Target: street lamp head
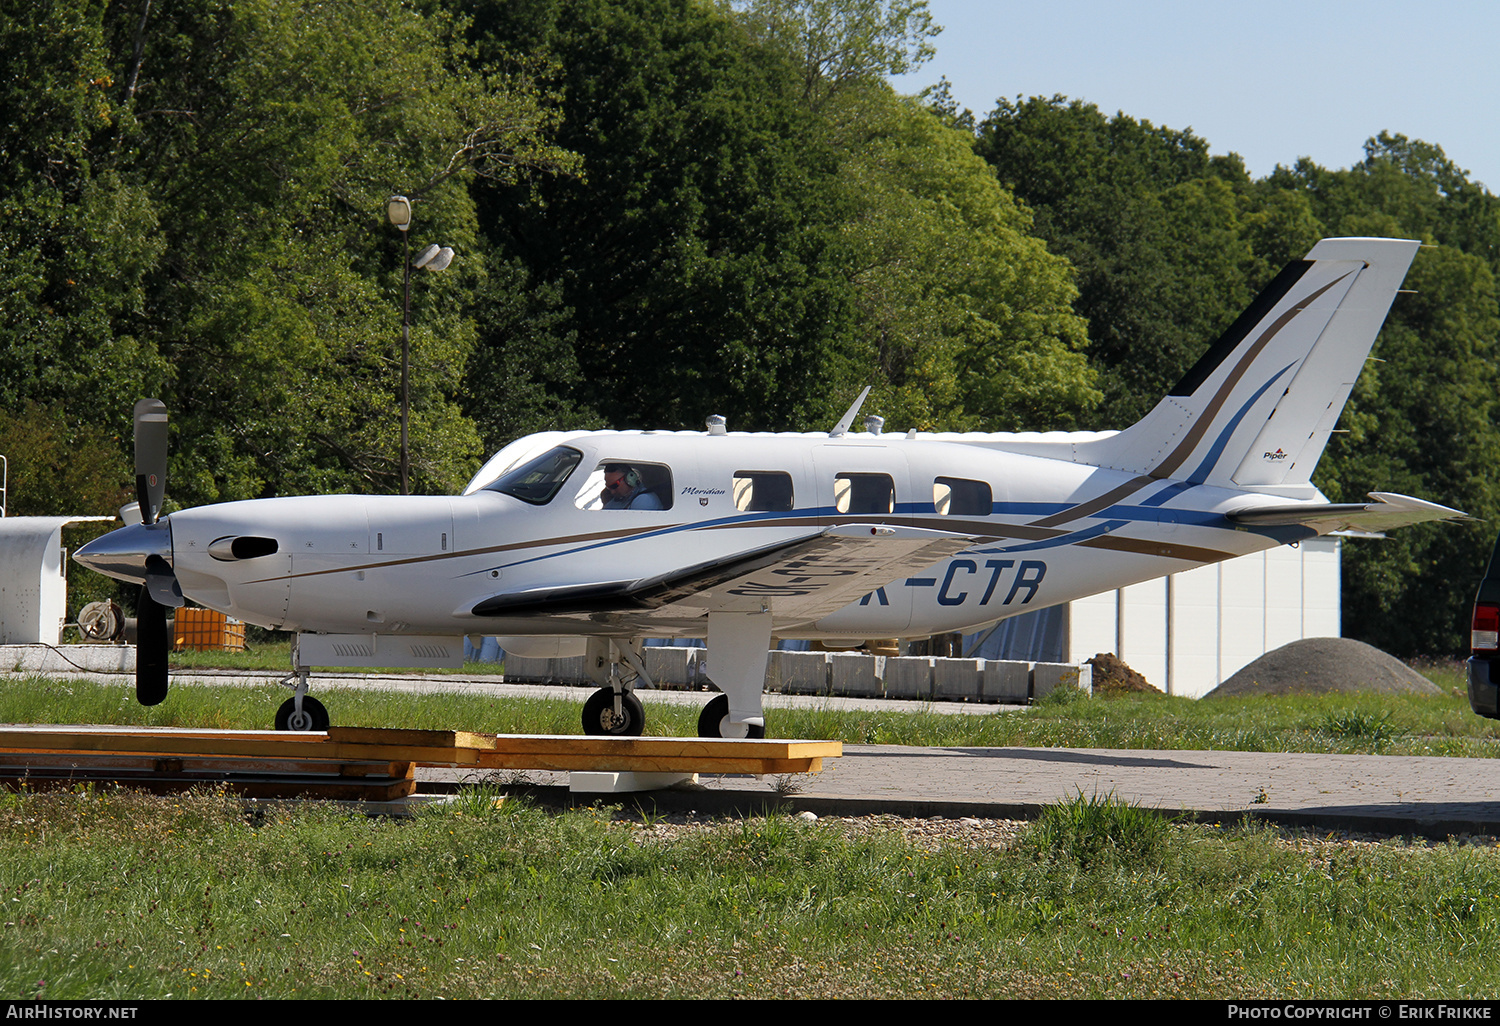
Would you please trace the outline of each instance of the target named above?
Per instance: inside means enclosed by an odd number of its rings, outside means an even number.
[[[454,254],[454,249],[433,244],[426,247],[412,262],[412,268],[424,268],[430,271],[440,271],[446,269],[450,264]]]
[[[390,222],[401,231],[405,232],[409,230],[412,218],[410,201],[403,195],[395,195],[390,197],[387,203],[387,212]]]

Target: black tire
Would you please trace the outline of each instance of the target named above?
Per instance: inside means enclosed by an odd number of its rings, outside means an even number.
[[[765,735],[764,725],[750,724],[731,724],[729,720],[729,701],[727,695],[719,694],[707,704],[700,715],[698,723],[698,736],[708,738],[721,738],[727,736],[740,739],[762,739]]]
[[[327,731],[330,725],[330,717],[324,705],[312,696],[304,696],[302,703],[303,722],[294,727],[292,721],[295,705],[295,699],[287,699],[278,709],[275,719],[275,729],[285,731],[292,730],[318,732]]]
[[[621,695],[621,715],[617,718],[614,712],[614,692],[608,688],[602,688],[592,694],[583,707],[582,722],[584,734],[594,736],[641,736],[645,718],[642,704],[632,691]]]

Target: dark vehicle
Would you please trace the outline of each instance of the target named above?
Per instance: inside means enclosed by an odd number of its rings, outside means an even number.
[[[1476,596],[1472,617],[1471,642],[1471,656],[1467,664],[1468,694],[1472,710],[1481,716],[1500,719],[1500,538],[1496,546]]]

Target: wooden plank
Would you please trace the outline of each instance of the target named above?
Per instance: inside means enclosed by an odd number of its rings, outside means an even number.
[[[91,758],[198,761],[215,767],[214,772],[231,773],[254,762],[265,773],[274,763],[326,775],[354,776],[384,771],[365,767],[401,764],[482,768],[693,773],[800,773],[821,771],[823,759],[842,755],[841,742],[776,739],[636,738],[565,735],[479,735],[470,732],[335,728],[326,734],[267,731],[213,731],[166,728],[39,726],[0,728],[0,760],[11,765],[32,760],[80,760]]]
[[[249,737],[233,732],[202,734],[63,732],[34,732],[23,735],[7,729],[0,733],[0,752],[50,751],[55,752],[129,752],[176,755],[208,751],[220,756],[236,755],[266,757],[304,758],[309,757],[353,761],[375,758],[456,766],[477,765],[478,750],[473,748],[437,748],[398,745],[340,744],[321,734],[298,735],[285,732],[272,732],[272,737]]]
[[[483,754],[480,769],[522,769],[572,771],[705,773],[772,774],[821,772],[822,760],[815,757],[792,759],[748,758],[726,758],[714,760],[700,758],[638,757],[626,760],[609,754],[571,753],[533,753],[517,754],[497,752]]]
[[[98,772],[112,769],[161,772],[191,772],[225,774],[273,774],[342,777],[404,777],[414,772],[414,763],[382,760],[364,761],[304,760],[169,755],[165,756],[119,753],[14,753],[10,757],[0,756],[0,772],[23,772],[27,768],[74,768],[87,772]]]
[[[331,726],[327,732],[329,740],[338,744],[350,744],[434,748],[468,748],[483,750],[492,749],[494,735],[454,730],[428,730]]]
[[[270,798],[317,798],[331,800],[386,801],[415,794],[416,779],[351,779],[329,778],[302,779],[249,777],[227,779],[210,776],[141,774],[95,777],[84,774],[44,771],[18,775],[0,774],[0,787],[37,789],[52,786],[69,786],[84,782],[117,783],[130,788],[155,793],[175,793],[206,784],[220,785],[245,797]]]
[[[842,753],[842,743],[838,741],[805,741],[782,739],[760,739],[752,740],[707,738],[615,737],[569,735],[496,735],[495,750],[518,754],[529,753],[583,752],[624,756],[640,756],[773,758],[839,757]]]

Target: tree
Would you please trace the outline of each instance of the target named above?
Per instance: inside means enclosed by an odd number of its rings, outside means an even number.
[[[1031,218],[973,152],[969,135],[946,125],[924,107],[879,85],[846,93],[825,108],[842,161],[838,180],[847,192],[844,234],[849,251],[858,336],[866,342],[876,388],[871,405],[897,424],[927,429],[1042,429],[1068,427],[1099,398],[1081,348],[1087,342],[1086,325],[1070,309],[1076,294],[1067,262],[1048,253],[1044,243],[1030,234]]]
[[[1240,193],[1250,182],[1237,158],[1210,158],[1206,140],[1119,114],[1108,119],[1093,105],[1056,96],[1001,102],[980,124],[975,147],[1017,197],[1035,212],[1035,231],[1076,267],[1080,295],[1074,309],[1087,319],[1091,358],[1100,371],[1104,400],[1091,427],[1120,428],[1141,417],[1181,378],[1270,276],[1256,261],[1240,224]]]
[[[535,290],[534,319],[518,320],[505,306],[490,306],[472,370],[474,405],[524,390],[519,416],[491,416],[491,445],[504,441],[506,432],[538,428],[554,402],[568,423],[606,423],[621,427],[698,427],[709,414],[724,413],[737,428],[830,424],[858,386],[848,295],[835,263],[839,245],[835,156],[820,135],[821,123],[795,93],[795,77],[783,56],[752,44],[741,26],[719,9],[673,0],[532,0],[479,11],[475,26],[481,55],[540,46],[560,69],[549,84],[565,96],[559,144],[583,156],[583,178],[546,180],[533,187],[479,187],[480,215],[501,262]],[[533,367],[538,370],[529,384],[517,377]]]
[[[151,338],[155,364],[125,355],[106,364],[132,395],[160,394],[173,410],[176,437],[192,441],[173,448],[173,499],[189,503],[288,492],[391,488],[395,475],[401,263],[399,235],[384,220],[386,196],[404,192],[417,202],[417,229],[472,254],[478,246],[468,183],[476,174],[512,183],[531,173],[568,169],[572,158],[546,141],[555,117],[521,61],[504,70],[479,67],[461,42],[464,24],[436,8],[423,13],[392,0],[371,3],[184,0],[94,12],[93,32],[115,99],[108,153],[112,173],[141,200],[138,216],[156,227],[132,308],[113,313],[94,303],[106,336]],[[482,257],[420,282],[414,291],[413,451],[417,490],[450,490],[462,483],[480,453],[477,435],[457,403],[474,331],[464,309],[485,271]],[[128,411],[131,404],[113,393],[99,398]]]
[[[148,191],[120,174],[115,148],[130,119],[116,100],[118,90],[103,24],[104,3],[39,2],[7,5],[0,17],[0,42],[6,54],[5,117],[0,123],[0,192],[6,229],[0,233],[0,274],[7,283],[0,300],[0,402],[14,412],[29,402],[52,404],[73,398],[75,411],[117,410],[100,421],[117,426],[127,423],[134,399],[164,367],[149,339],[118,326],[139,311],[144,300],[144,282],[163,245]]]
[[[741,13],[741,23],[747,25],[757,40],[785,51],[799,69],[803,99],[815,109],[848,87],[883,83],[888,76],[909,73],[928,61],[936,52],[932,39],[942,30],[932,20],[926,0],[742,0],[732,6]]]
[[[518,401],[487,421],[498,444],[503,430],[601,422],[616,426],[698,427],[707,413],[724,412],[736,428],[829,427],[864,383],[877,385],[871,408],[912,427],[1065,426],[1095,397],[1083,356],[1084,326],[1068,309],[1072,293],[1067,267],[1030,236],[1028,217],[973,154],[967,136],[892,91],[882,77],[904,61],[917,61],[932,30],[922,4],[776,3],[707,7],[676,0],[533,0],[483,12],[476,20],[481,48],[542,49],[564,70],[554,86],[566,97],[560,143],[584,156],[584,178],[543,182],[536,191],[481,189],[481,218],[507,269],[533,289],[524,319],[515,304],[492,304],[475,363],[476,396],[514,395]]]

